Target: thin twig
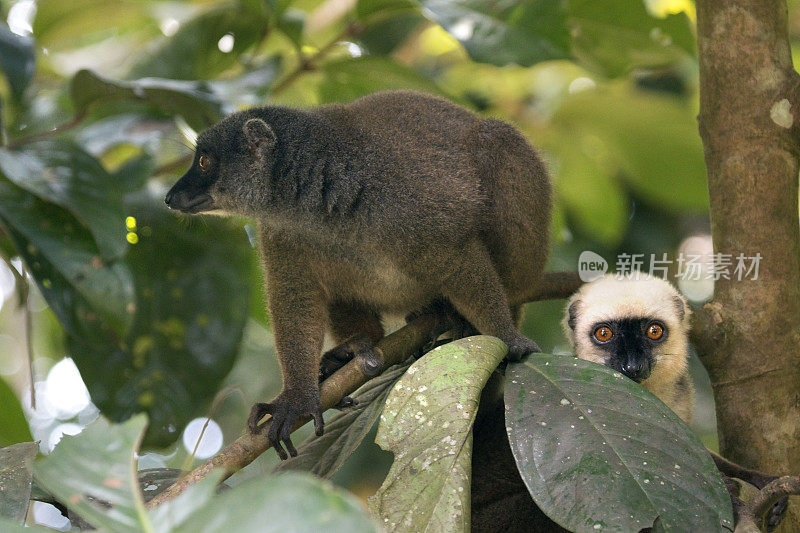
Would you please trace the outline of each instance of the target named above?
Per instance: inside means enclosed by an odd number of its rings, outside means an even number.
[[[22,277],[24,301],[19,304],[23,306],[25,337],[27,353],[29,374],[30,395],[31,409],[36,410],[36,400],[34,387],[35,383],[34,368],[34,356],[32,336],[32,315],[30,307],[30,288],[27,280],[26,271],[23,265],[21,278]]]
[[[148,502],[147,507],[151,508],[175,497],[208,475],[212,470],[221,469],[224,473],[223,480],[253,461],[272,446],[266,436],[271,422],[267,422],[258,435],[244,434],[217,454],[199,466]],[[437,335],[436,334],[444,326],[436,315],[422,315],[411,321],[404,327],[385,337],[376,344],[377,352],[382,355],[383,368],[387,368],[404,360],[416,353]],[[360,370],[358,359],[354,359],[345,365],[321,384],[320,394],[323,411],[334,407],[346,396],[352,393],[371,378]],[[530,292],[531,300],[566,298],[572,293],[572,284],[565,283],[564,279],[572,279],[575,275],[569,273],[556,272],[546,273],[540,287]],[[311,417],[304,417],[295,424],[292,431],[307,423]]]
[[[297,67],[273,87],[270,95],[276,95],[288,88],[293,83],[304,73],[315,70],[318,66],[318,62],[325,58],[338,43],[363,31],[364,28],[360,23],[352,22],[347,24],[343,30],[335,37],[312,55],[308,57],[304,56],[301,51]]]

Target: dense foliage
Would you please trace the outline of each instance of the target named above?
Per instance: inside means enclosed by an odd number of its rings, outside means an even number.
[[[265,103],[305,106],[346,101],[382,89],[409,88],[443,95],[480,113],[513,121],[545,154],[558,190],[551,266],[574,270],[578,254],[588,248],[611,258],[618,250],[648,254],[674,250],[684,235],[703,226],[695,217],[706,209],[707,199],[701,144],[696,132],[696,64],[691,3],[686,0],[549,1],[419,0],[251,0],[178,2],[87,0],[39,0],[35,5],[25,0],[1,8],[13,31],[0,21],[0,113],[3,145],[0,154],[0,254],[16,277],[17,299],[32,313],[33,344],[38,360],[73,358],[95,405],[110,421],[125,421],[138,412],[149,416],[143,447],[160,451],[159,464],[181,467],[188,453],[170,448],[190,420],[211,412],[229,442],[240,432],[250,403],[268,398],[280,383],[267,331],[251,221],[179,217],[166,211],[162,194],[187,166],[194,134],[234,109]],[[358,446],[378,419],[389,389],[403,374],[402,368],[379,378],[358,411],[332,415],[324,445],[312,442],[303,467],[329,478]],[[0,383],[0,446],[33,440],[20,401],[25,372],[18,371]],[[563,347],[559,326],[560,304],[537,304],[525,331],[548,351]],[[130,422],[123,426],[129,455],[115,460],[131,462],[143,424]],[[127,473],[125,504],[137,520],[146,520]],[[0,325],[9,331],[19,315],[9,294]],[[356,452],[350,473],[334,480],[350,486],[360,463]],[[368,495],[381,480],[385,470],[362,482]],[[56,497],[61,493],[40,473],[40,482]],[[374,450],[365,453],[387,466],[387,457]],[[210,485],[196,491],[211,499]],[[304,479],[290,478],[285,483],[315,483]],[[382,488],[382,505],[392,500]]]

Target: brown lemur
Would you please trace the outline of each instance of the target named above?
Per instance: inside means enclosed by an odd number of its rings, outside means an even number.
[[[396,91],[376,93],[344,105],[328,105],[306,110],[268,106],[239,111],[199,134],[192,166],[165,196],[168,207],[188,213],[222,211],[254,218],[259,222],[266,291],[278,355],[283,371],[283,389],[276,398],[253,406],[247,425],[255,433],[264,414],[273,415],[268,437],[281,457],[286,457],[281,440],[291,455],[297,454],[289,436],[293,425],[300,415],[313,415],[317,434],[323,434],[318,378],[326,326],[337,343],[349,341],[350,349],[335,349],[324,358],[340,362],[357,350],[367,349],[384,335],[381,319],[385,314],[413,314],[429,309],[453,309],[479,332],[498,337],[508,345],[511,360],[539,350],[536,344],[519,333],[516,323],[521,315],[522,294],[539,282],[546,261],[551,207],[551,184],[544,165],[528,142],[515,128],[499,120],[483,119],[444,99],[414,92]]]

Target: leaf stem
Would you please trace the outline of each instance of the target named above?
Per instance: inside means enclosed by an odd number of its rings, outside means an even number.
[[[364,30],[364,26],[356,22],[349,22],[339,34],[312,55],[307,57],[300,52],[299,62],[296,68],[274,86],[271,92],[271,96],[281,93],[299,78],[304,73],[315,70],[318,66],[318,62],[324,59],[333,49],[338,43],[348,38],[358,34]]]
[[[79,125],[86,118],[87,114],[86,110],[82,110],[76,114],[69,120],[46,131],[40,132],[24,137],[19,138],[12,141],[6,146],[11,149],[12,149],[28,143],[48,138],[52,136],[72,129]]]

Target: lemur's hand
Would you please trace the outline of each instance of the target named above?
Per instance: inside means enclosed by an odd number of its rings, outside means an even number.
[[[508,343],[509,350],[506,359],[511,362],[518,362],[531,353],[541,353],[541,350],[536,343],[527,338],[521,334],[517,334],[513,340]]]
[[[269,440],[281,459],[287,459],[288,455],[297,456],[297,451],[291,441],[290,437],[292,429],[297,419],[304,415],[310,415],[314,420],[316,435],[321,436],[324,431],[324,425],[318,387],[310,387],[305,389],[296,388],[286,389],[269,403],[257,403],[252,407],[248,421],[248,427],[251,433],[255,434],[260,432],[259,421],[267,414],[272,415],[271,424],[267,435]],[[281,441],[285,445],[286,450],[282,447]]]

